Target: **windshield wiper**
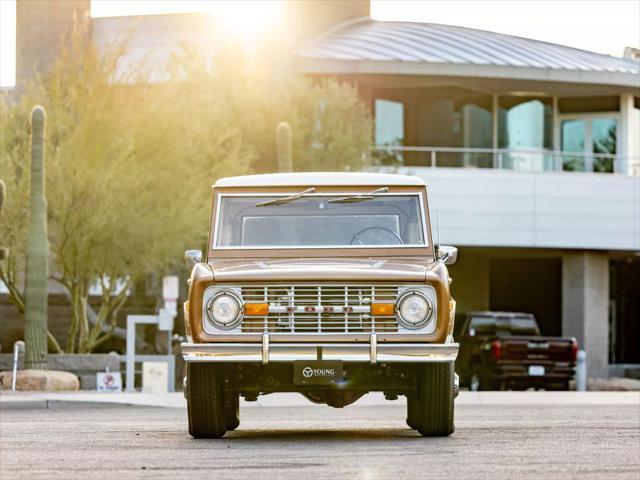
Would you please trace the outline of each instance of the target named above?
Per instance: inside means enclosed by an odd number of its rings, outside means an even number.
[[[376,195],[387,192],[390,189],[387,187],[383,187],[367,193],[361,194],[356,194],[338,198],[328,200],[328,203],[353,203],[373,199]]]
[[[298,199],[302,197],[306,194],[312,193],[316,190],[314,186],[303,191],[284,197],[255,204],[256,207],[275,205],[280,205],[285,204]]]

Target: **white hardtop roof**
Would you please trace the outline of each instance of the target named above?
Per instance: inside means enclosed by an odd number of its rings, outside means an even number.
[[[298,186],[302,187],[325,186],[424,186],[425,182],[420,177],[392,174],[352,172],[301,172],[297,173],[285,173],[239,176],[219,179],[213,186],[217,188],[222,187],[269,187]]]

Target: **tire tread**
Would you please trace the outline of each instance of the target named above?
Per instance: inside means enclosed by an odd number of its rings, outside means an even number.
[[[417,383],[418,390],[417,401],[418,414],[417,423],[417,430],[424,436],[434,437],[439,436],[448,436],[454,432],[454,394],[453,390],[454,372],[453,364],[434,364],[425,366],[420,372]]]
[[[216,373],[215,365],[206,364],[190,363],[187,366],[187,402],[189,433],[195,438],[220,438],[227,432],[224,413],[223,392],[221,378]]]

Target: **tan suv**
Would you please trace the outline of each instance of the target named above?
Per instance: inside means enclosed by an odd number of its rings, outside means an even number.
[[[206,262],[199,251],[185,252],[195,263],[191,276],[189,295],[184,307],[188,342],[181,345],[187,368],[184,391],[188,402],[189,433],[196,438],[220,437],[239,426],[239,396],[250,402],[260,395],[276,392],[299,392],[311,401],[339,408],[349,405],[370,391],[381,391],[391,401],[404,394],[407,398],[407,424],[426,436],[446,436],[454,431],[454,398],[457,393],[457,377],[453,370],[458,348],[452,337],[455,303],[449,293],[450,280],[445,264],[454,263],[458,251],[452,247],[433,247],[425,183],[419,178],[399,175],[359,173],[295,173],[223,178],[214,185],[212,215]]]

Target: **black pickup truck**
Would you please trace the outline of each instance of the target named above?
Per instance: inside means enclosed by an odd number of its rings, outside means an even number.
[[[575,373],[575,365],[578,348],[575,338],[542,337],[533,314],[500,312],[468,312],[459,338],[460,348],[456,363],[456,371],[459,375],[461,385],[466,385],[471,390],[495,390],[506,389],[523,390],[531,387],[552,390],[566,390]]]

